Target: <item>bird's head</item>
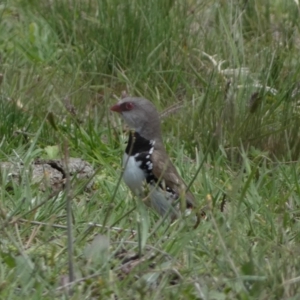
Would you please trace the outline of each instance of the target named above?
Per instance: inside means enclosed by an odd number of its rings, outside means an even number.
[[[143,137],[150,140],[154,140],[161,139],[160,121],[158,112],[152,103],[148,100],[143,98],[138,98],[128,97],[123,99],[119,102],[110,108],[112,111],[120,113],[124,120],[129,126],[131,128],[137,132]]]

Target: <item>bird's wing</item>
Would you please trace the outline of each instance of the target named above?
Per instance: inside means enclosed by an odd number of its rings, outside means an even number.
[[[153,153],[151,155],[151,160],[153,165],[152,170],[153,175],[158,179],[160,186],[171,189],[172,191],[176,193],[178,197],[182,196],[186,197],[187,207],[194,207],[194,197],[190,191],[186,192],[186,185],[178,173],[176,169],[170,160],[165,150],[154,149]]]

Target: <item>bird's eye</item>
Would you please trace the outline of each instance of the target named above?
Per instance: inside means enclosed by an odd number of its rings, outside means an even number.
[[[134,108],[134,104],[131,102],[125,102],[121,104],[120,107],[121,111],[129,111],[133,109]]]
[[[127,102],[125,103],[126,105],[125,106],[126,110],[132,110],[133,108],[133,103],[131,102]]]
[[[126,108],[128,111],[132,109],[133,109],[134,106],[133,103],[129,102],[126,103]]]

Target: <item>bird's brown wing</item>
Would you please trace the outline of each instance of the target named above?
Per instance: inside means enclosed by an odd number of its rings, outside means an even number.
[[[174,191],[179,197],[185,195],[187,207],[194,207],[194,197],[190,191],[186,192],[186,185],[178,173],[176,169],[170,160],[165,150],[154,149],[154,150],[151,156],[151,159],[153,166],[152,172],[161,184],[163,186],[168,187]]]

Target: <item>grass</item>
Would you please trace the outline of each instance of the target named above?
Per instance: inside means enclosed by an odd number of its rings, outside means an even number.
[[[7,0],[0,3],[0,50],[1,64],[0,107],[0,159],[26,166],[18,184],[11,181],[11,174],[1,170],[0,209],[0,295],[0,299],[17,299],[24,297],[37,299],[297,299],[300,293],[299,232],[300,187],[299,182],[300,124],[299,103],[300,47],[299,20],[300,7],[297,1],[219,1],[95,0],[67,1]],[[162,125],[167,150],[187,183],[193,181],[191,188],[200,205],[208,205],[208,219],[193,230],[188,218],[170,224],[136,203],[120,179],[120,162],[126,139],[120,119],[109,112],[109,107],[124,90],[130,94],[150,98],[164,115]],[[58,147],[63,159],[66,143],[71,157],[81,157],[95,166],[95,181],[92,192],[83,191],[81,184],[71,181],[71,191],[53,195],[50,191],[42,192],[30,176],[30,163],[40,157],[47,158],[51,146]],[[73,265],[75,278],[71,294],[68,285],[69,275],[66,200],[69,196],[72,202]],[[225,196],[227,201],[224,213],[219,210]],[[70,104],[75,113],[70,113]]]

